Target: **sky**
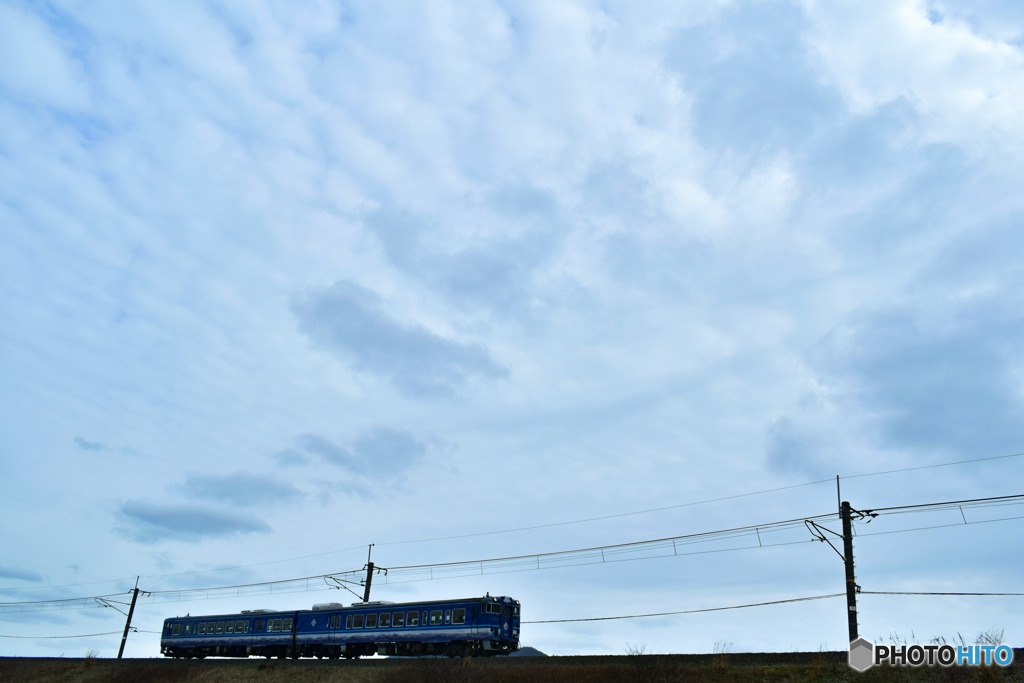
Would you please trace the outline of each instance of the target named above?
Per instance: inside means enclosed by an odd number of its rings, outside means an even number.
[[[362,570],[368,556],[392,573],[374,577],[372,599],[398,601],[509,594],[523,602],[522,643],[552,654],[846,650],[849,638],[843,597],[695,613],[701,610],[838,594],[845,590],[843,560],[801,523],[810,516],[835,533],[839,498],[862,510],[1024,494],[1024,10],[1018,2],[748,0],[700,3],[539,1],[413,2],[214,0],[161,3],[0,0],[0,624],[0,656],[116,656],[125,616],[95,601],[45,602],[142,590],[124,656],[157,657],[163,618],[358,599],[318,578],[295,590],[180,592]],[[921,643],[1001,631],[1009,644],[1024,646],[1022,597],[882,595],[887,592],[1016,592],[1020,586],[1022,509],[1017,503],[888,514],[854,524],[860,636]],[[559,552],[786,522],[796,523],[761,537],[700,536],[687,553],[637,552],[626,559],[503,571],[497,562],[457,575],[402,582],[400,567]],[[690,611],[686,614],[600,621],[531,622]]]

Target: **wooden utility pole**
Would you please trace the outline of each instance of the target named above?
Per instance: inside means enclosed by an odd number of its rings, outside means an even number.
[[[856,599],[856,588],[854,569],[852,534],[851,509],[849,502],[842,501],[840,511],[842,522],[844,549],[843,556],[845,568],[849,639],[850,643],[858,638],[857,610]]]
[[[369,602],[374,564],[370,559],[372,551],[373,544],[370,544],[368,551],[367,576],[366,576],[363,602]]]
[[[122,659],[126,641],[131,625],[131,621],[139,592],[138,585],[139,577],[137,577],[136,583],[133,589],[131,602],[118,654],[117,659]]]

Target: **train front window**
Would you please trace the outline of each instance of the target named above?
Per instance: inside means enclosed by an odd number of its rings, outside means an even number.
[[[180,635],[181,631],[181,625],[176,623],[173,627],[173,635]]]

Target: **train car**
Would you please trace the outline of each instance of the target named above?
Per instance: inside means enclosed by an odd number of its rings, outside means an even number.
[[[195,617],[189,616],[165,619],[160,651],[167,657],[247,656],[351,658],[376,654],[398,656],[442,655],[453,656],[484,656],[508,654],[519,648],[520,602],[509,597],[488,595],[483,597],[407,603],[366,602],[346,606],[336,603],[315,606],[310,610],[286,611],[255,610],[234,614]]]

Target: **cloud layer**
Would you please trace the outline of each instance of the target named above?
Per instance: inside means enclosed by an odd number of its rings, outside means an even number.
[[[469,381],[502,379],[508,372],[493,359],[485,347],[477,343],[463,343],[433,332],[419,324],[403,322],[387,312],[382,299],[368,290],[353,283],[341,281],[324,290],[308,292],[294,300],[292,307],[300,328],[313,342],[351,362],[357,370],[379,377],[391,383],[402,392],[414,397],[451,396]]]

